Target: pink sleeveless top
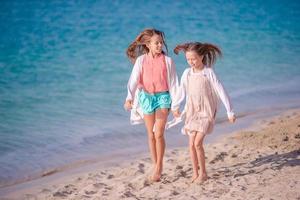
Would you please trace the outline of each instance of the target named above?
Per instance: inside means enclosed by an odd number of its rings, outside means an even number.
[[[142,69],[140,81],[140,86],[148,93],[154,94],[155,93],[168,91],[167,74],[167,69],[164,54],[161,54],[156,57],[152,58],[154,57],[151,55],[146,54],[143,61],[142,65]]]

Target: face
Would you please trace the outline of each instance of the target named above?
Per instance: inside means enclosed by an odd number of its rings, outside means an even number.
[[[190,66],[191,67],[197,69],[202,69],[204,66],[203,61],[202,63],[203,57],[204,56],[199,56],[196,52],[192,51],[187,51],[185,55],[187,61]]]
[[[162,51],[163,45],[163,41],[161,36],[156,34],[152,36],[149,43],[146,45],[149,49],[151,53],[155,55],[156,54],[160,54]]]

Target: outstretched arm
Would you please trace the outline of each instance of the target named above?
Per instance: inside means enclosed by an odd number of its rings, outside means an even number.
[[[234,122],[235,121],[235,117],[232,106],[230,99],[227,93],[222,84],[217,77],[213,70],[213,69],[210,68],[209,71],[209,75],[212,82],[212,84],[216,92],[220,98],[224,105],[226,109],[228,118],[230,122]]]

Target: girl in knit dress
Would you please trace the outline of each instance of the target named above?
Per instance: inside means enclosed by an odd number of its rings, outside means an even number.
[[[204,136],[212,132],[215,122],[218,101],[218,97],[221,99],[227,111],[227,115],[230,122],[233,123],[236,119],[231,106],[230,100],[220,81],[218,79],[212,67],[217,57],[222,55],[221,50],[216,46],[211,44],[196,42],[191,43],[188,43],[177,45],[174,51],[177,55],[181,51],[185,52],[186,59],[190,67],[184,71],[181,80],[181,95],[180,103],[186,98],[186,104],[183,112],[181,116],[185,115],[185,121],[183,129],[182,128],[183,133],[189,136],[189,148],[193,166],[193,175],[191,181],[201,183],[208,179],[205,166],[205,155],[203,145]]]

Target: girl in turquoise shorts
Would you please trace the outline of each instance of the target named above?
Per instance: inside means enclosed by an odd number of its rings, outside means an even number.
[[[169,111],[171,109],[175,118],[179,116],[178,107],[179,109],[179,99],[177,98],[179,89],[179,85],[175,67],[171,58],[167,56],[163,49],[164,47],[167,51],[167,48],[164,37],[164,33],[155,29],[144,29],[129,46],[127,50],[127,55],[134,65],[127,87],[128,93],[124,106],[125,110],[131,110],[131,115],[130,119],[132,124],[138,124],[144,121],[148,135],[149,147],[152,161],[154,165],[153,172],[150,178],[153,181],[159,181],[162,173],[163,158],[165,149],[165,142],[164,135],[165,127]]]

